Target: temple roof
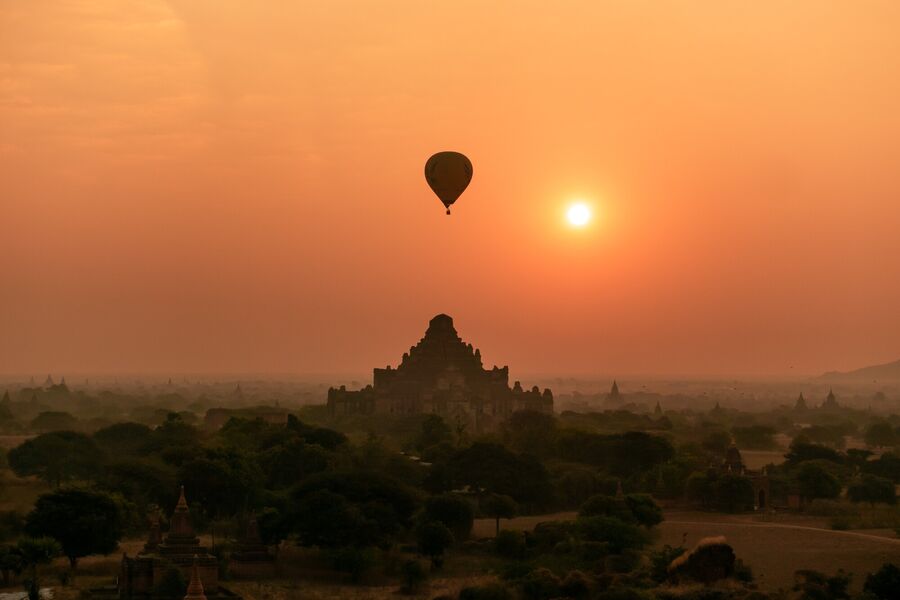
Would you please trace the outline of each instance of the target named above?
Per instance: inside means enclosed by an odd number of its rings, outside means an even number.
[[[206,600],[206,597],[200,576],[195,557],[191,572],[191,577],[184,600]]]

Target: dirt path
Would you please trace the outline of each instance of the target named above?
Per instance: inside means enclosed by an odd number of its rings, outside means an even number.
[[[853,536],[877,540],[897,545],[900,545],[900,538],[894,538],[888,537],[883,533],[866,533],[857,531],[835,530],[818,527],[778,523],[727,521],[698,521],[666,520],[663,525],[680,525],[724,526],[778,528],[822,532],[837,535],[842,535]]]

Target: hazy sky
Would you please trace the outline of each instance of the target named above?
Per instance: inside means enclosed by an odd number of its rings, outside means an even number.
[[[526,373],[683,374],[787,373],[842,369],[900,358],[900,2],[861,2],[471,1],[3,0],[0,14],[0,373],[151,372],[358,372],[397,361],[439,311],[452,315],[462,336],[481,348],[487,363],[510,364],[513,377]],[[472,184],[449,218],[425,184],[422,165],[432,152],[450,149],[466,153],[475,165]],[[592,203],[596,219],[584,231],[567,228],[561,214],[574,197]]]

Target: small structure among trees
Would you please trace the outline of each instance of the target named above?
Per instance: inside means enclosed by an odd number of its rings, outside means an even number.
[[[254,578],[275,576],[275,560],[262,540],[255,515],[251,514],[247,522],[242,539],[238,541],[237,546],[231,554],[229,569],[236,578]]]
[[[151,528],[149,539],[143,550],[134,557],[123,554],[120,576],[116,587],[91,590],[93,598],[125,600],[174,599],[181,600],[181,594],[185,593],[184,582],[190,579],[192,582],[188,589],[188,597],[192,591],[210,600],[239,600],[238,596],[218,584],[218,559],[201,545],[192,524],[183,486],[170,522],[169,530],[160,542],[158,528]]]

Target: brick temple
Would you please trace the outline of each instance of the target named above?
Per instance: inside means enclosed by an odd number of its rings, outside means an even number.
[[[177,569],[185,581],[190,581],[188,595],[201,595],[208,600],[240,600],[239,596],[219,585],[217,558],[201,545],[192,525],[183,486],[170,522],[170,527],[165,537],[161,536],[158,515],[152,521],[147,543],[142,550],[134,557],[123,554],[120,573],[116,586],[92,590],[91,597],[95,599],[142,600],[170,600],[160,593],[159,586],[172,568]]]
[[[460,338],[449,315],[439,314],[431,320],[423,338],[404,355],[398,367],[374,368],[373,384],[356,391],[331,388],[328,393],[328,410],[332,416],[359,414],[438,414],[450,422],[466,422],[479,431],[492,429],[514,412],[524,410],[553,413],[553,396],[549,389],[540,390],[537,386],[526,392],[517,381],[510,388],[508,366],[484,369],[480,351]]]

